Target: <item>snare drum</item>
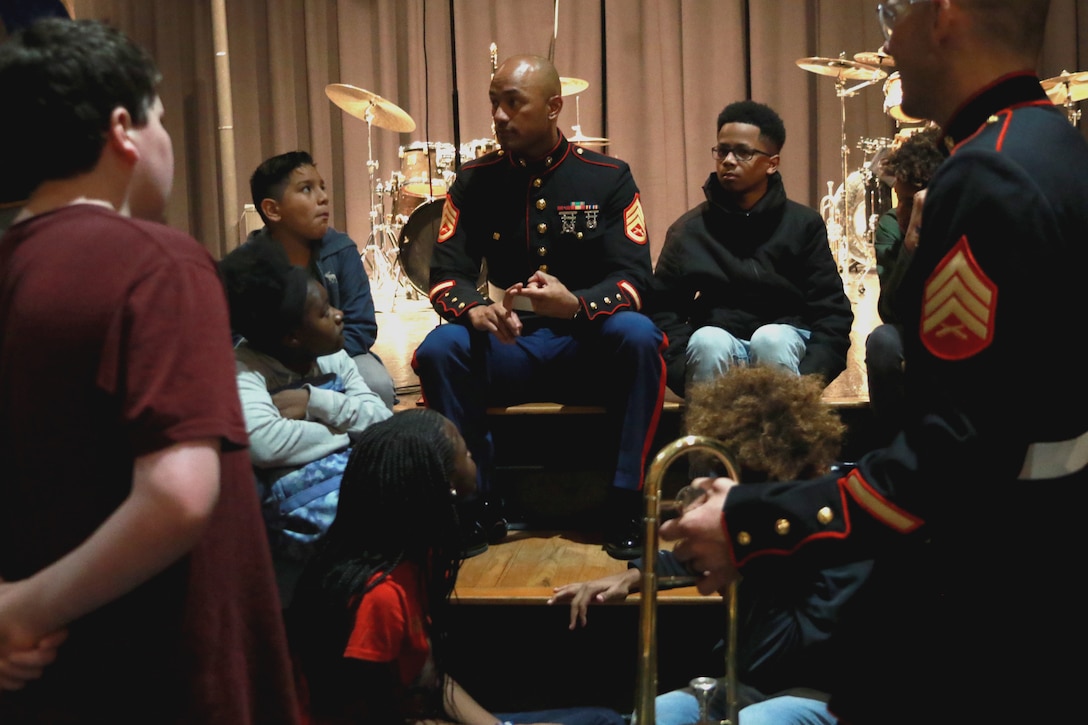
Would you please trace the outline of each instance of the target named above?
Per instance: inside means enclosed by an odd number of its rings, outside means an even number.
[[[492,138],[482,138],[470,141],[461,145],[461,156],[462,160],[469,160],[483,156],[499,148],[498,142]]]
[[[425,296],[430,292],[430,262],[434,247],[437,241],[445,199],[439,198],[426,201],[413,211],[411,216],[401,230],[398,240],[398,260],[413,287]],[[487,281],[486,261],[482,266],[477,285],[478,289],[486,288]]]
[[[454,169],[456,150],[454,146],[448,143],[417,142],[405,147],[400,147],[401,171],[404,180],[400,187],[401,193],[413,196],[427,198],[441,197],[446,194]]]
[[[902,91],[901,80],[898,70],[889,75],[884,84],[883,89],[885,98],[883,106],[885,114],[902,123],[921,123],[923,119],[918,119],[910,117],[904,114],[901,109],[902,97]]]

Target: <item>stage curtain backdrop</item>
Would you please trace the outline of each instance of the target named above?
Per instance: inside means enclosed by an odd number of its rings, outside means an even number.
[[[499,60],[516,53],[551,54],[561,76],[587,80],[586,90],[566,98],[559,125],[569,136],[578,122],[584,135],[609,138],[606,152],[629,162],[641,191],[655,261],[669,223],[703,198],[701,188],[713,165],[709,150],[716,140],[715,117],[725,104],[746,97],[770,104],[783,116],[788,132],[780,168],[790,197],[814,207],[843,180],[843,147],[848,173],[861,168],[873,157],[857,145],[864,139],[892,139],[898,127],[884,112],[884,83],[878,82],[840,99],[834,78],[799,69],[798,59],[877,51],[882,41],[873,1],[860,0],[225,0],[238,205],[249,201],[248,180],[254,168],[269,155],[300,148],[312,152],[333,196],[333,225],[348,232],[362,248],[370,234],[373,190],[402,168],[399,148],[425,141],[455,145],[492,136],[487,91],[491,74],[490,43],[496,43]],[[176,178],[167,221],[199,238],[217,258],[236,246],[241,208],[223,209],[212,0],[70,0],[73,16],[108,19],[150,49],[164,73],[162,93],[176,154]],[[1088,1],[1053,0],[1041,70],[1042,78],[1088,69]],[[409,113],[417,125],[413,133],[399,133],[365,123],[331,104],[324,91],[329,83],[347,83],[380,95]],[[386,196],[380,213],[390,215],[392,203]]]

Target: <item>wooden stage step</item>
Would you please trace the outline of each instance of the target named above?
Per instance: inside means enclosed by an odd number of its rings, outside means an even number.
[[[627,570],[627,562],[611,558],[604,551],[599,537],[580,531],[526,531],[511,531],[504,541],[491,545],[487,551],[463,562],[452,601],[462,605],[504,604],[509,605],[546,605],[556,586],[592,580]],[[695,604],[714,603],[716,598],[701,596],[693,586],[659,591],[658,600],[660,604]],[[640,597],[636,594],[617,604],[638,605]],[[672,548],[663,542],[660,548]]]

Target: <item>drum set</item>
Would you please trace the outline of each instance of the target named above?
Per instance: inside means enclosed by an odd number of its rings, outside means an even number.
[[[458,161],[478,158],[500,148],[495,138],[476,138],[457,147],[452,143],[421,141],[398,147],[400,167],[385,180],[377,176],[378,163],[373,157],[371,133],[374,126],[402,133],[414,132],[416,124],[409,114],[392,102],[372,92],[351,85],[338,83],[326,86],[325,93],[333,104],[367,124],[368,158],[367,162],[371,231],[361,254],[372,288],[392,292],[393,305],[399,291],[409,300],[428,295],[431,256],[438,237],[445,197],[456,176]],[[583,136],[578,115],[569,141],[587,146],[607,146],[608,138]],[[587,81],[575,78],[560,78],[562,96],[578,95],[590,85]],[[485,265],[480,272],[479,287],[486,288],[486,269]]]
[[[875,266],[875,236],[880,216],[896,205],[892,187],[895,180],[883,178],[881,166],[885,157],[911,135],[929,125],[929,121],[908,116],[901,108],[903,97],[900,77],[893,57],[879,50],[857,53],[849,60],[844,53],[837,58],[810,57],[797,60],[796,64],[803,70],[834,78],[837,97],[840,101],[842,181],[836,188],[835,181],[828,181],[828,194],[821,200],[820,211],[826,223],[830,245],[845,281],[855,283],[858,292],[863,294],[866,276]],[[861,138],[855,146],[865,154],[864,162],[856,171],[849,171],[849,149],[846,136],[846,99],[881,82],[883,90],[883,112],[897,124],[894,138]],[[1071,73],[1064,71],[1060,75],[1040,82],[1053,104],[1062,106],[1072,124],[1077,125],[1081,115],[1076,103],[1088,98],[1088,72]]]
[[[839,58],[804,57],[795,62],[801,69],[835,79],[836,94],[840,101],[842,181],[836,189],[834,181],[828,181],[828,194],[821,200],[820,211],[826,223],[829,242],[844,280],[855,284],[858,292],[863,294],[866,276],[876,266],[874,239],[880,216],[893,206],[892,182],[881,178],[881,165],[884,158],[910,132],[902,127],[895,140],[884,138],[861,138],[856,147],[863,151],[865,157],[861,166],[852,173],[849,169],[849,148],[846,135],[846,99],[856,96],[862,90],[883,82],[884,103],[883,110],[900,127],[923,126],[925,121],[907,116],[901,111],[902,92],[898,73],[893,71],[895,64],[891,56],[881,51],[858,53],[850,60],[842,53]]]

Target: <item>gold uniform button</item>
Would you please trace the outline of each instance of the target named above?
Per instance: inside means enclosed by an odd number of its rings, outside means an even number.
[[[539,178],[535,178],[532,183],[534,188],[540,188],[542,184],[542,180]]]
[[[591,309],[596,310],[597,308],[598,307],[596,302],[591,302],[589,306]]]
[[[581,239],[583,238],[583,232],[580,232],[580,231],[576,233],[576,238],[580,240]]]
[[[581,147],[577,147],[575,152],[580,155],[582,155],[584,152],[582,148]]]
[[[499,237],[501,236],[499,232],[494,232],[492,236],[493,240],[497,241],[501,238]]]
[[[547,252],[547,248],[543,247],[539,247],[537,251],[538,255],[544,257],[542,256],[546,256]]]
[[[535,205],[538,210],[544,210],[547,205],[546,200],[542,199],[538,199]]]
[[[742,531],[738,533],[736,539],[737,543],[742,546],[748,546],[751,542],[751,535],[746,531]]]
[[[500,157],[504,155],[504,150],[500,149],[499,148],[498,154]]]
[[[520,159],[519,162],[520,166],[524,168],[528,165],[524,159]]]
[[[548,265],[546,264],[542,264],[537,268],[542,272],[547,273],[548,271]]]
[[[551,166],[553,162],[553,157],[549,156],[545,158],[545,165],[547,166]]]
[[[825,525],[829,524],[834,518],[833,511],[828,507],[822,507],[817,514],[817,519],[820,524]]]
[[[539,234],[546,234],[548,227],[546,223],[539,223],[537,226],[537,230]]]
[[[987,118],[986,123],[988,124],[992,124],[996,123],[1000,120],[998,116],[995,115],[991,115]]]
[[[603,301],[607,304],[611,304],[611,300],[610,297],[606,296]]]
[[[466,303],[460,303],[458,306],[460,310],[460,308],[464,308],[465,304]]]
[[[783,536],[787,535],[790,531],[790,522],[786,519],[778,519],[775,523],[775,530],[778,535]]]

